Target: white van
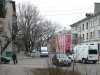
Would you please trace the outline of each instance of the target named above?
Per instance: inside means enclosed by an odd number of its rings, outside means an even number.
[[[74,49],[74,60],[77,61],[81,61],[82,63],[86,63],[92,61],[94,63],[96,63],[99,59],[98,49],[97,45],[77,45]]]
[[[47,47],[41,47],[40,53],[40,57],[45,56],[49,57],[48,56],[48,51]]]

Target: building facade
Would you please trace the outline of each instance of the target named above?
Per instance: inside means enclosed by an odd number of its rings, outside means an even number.
[[[58,32],[49,40],[50,48],[53,48],[50,50],[55,50],[56,53],[67,53],[71,52],[72,48],[71,50],[71,32],[66,30],[65,30]]]
[[[16,11],[15,2],[11,0],[0,0],[0,50],[1,52],[1,48],[4,47],[4,46],[7,42],[8,38],[11,38],[12,36],[13,30],[13,26],[14,28],[17,24],[17,20]],[[13,48],[12,43],[10,43],[7,48],[9,50],[11,50]]]
[[[78,44],[97,44],[100,52],[100,3],[95,3],[95,6],[94,13],[90,14],[92,13],[87,13],[85,18],[71,25],[72,40],[73,46],[74,46]]]

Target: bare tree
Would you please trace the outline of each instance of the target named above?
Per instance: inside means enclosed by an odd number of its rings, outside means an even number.
[[[9,28],[8,29],[10,33],[11,36],[9,37],[8,35],[4,35],[2,36],[5,40],[5,44],[2,46],[1,51],[1,56],[3,52],[4,52],[11,42],[13,43],[16,38],[16,36],[19,31],[17,26],[17,18],[16,15],[14,15],[12,16],[16,18],[16,19],[13,20],[15,20],[14,24],[13,22],[11,26],[8,22],[8,26]]]
[[[42,46],[45,42],[47,45],[47,43],[50,38],[54,33],[56,29],[56,24],[53,23],[49,21],[45,21],[39,14],[39,12],[35,6],[28,4],[29,5],[24,4],[20,4],[18,7],[18,12],[17,12],[18,14],[16,18],[17,18],[17,25],[14,25],[10,28],[11,32],[10,30],[11,34],[11,37],[6,36],[2,36],[6,39],[6,42],[4,46],[3,46],[1,50],[1,55],[9,45],[11,42],[12,42],[19,47],[23,42],[25,49],[26,52],[30,52],[33,48],[36,48]],[[22,37],[21,38],[21,39],[18,38]]]
[[[41,34],[42,34],[42,45],[46,43],[46,41],[47,43],[49,39],[54,35],[56,30],[57,30],[57,25],[56,24],[51,22],[52,21],[44,21],[43,24],[42,29],[43,27],[43,30]]]
[[[19,29],[21,29],[20,33],[24,34],[23,35],[22,40],[23,38],[23,42],[25,46],[25,49],[26,53],[28,52],[32,52],[30,51],[34,48],[37,48],[44,44],[45,43],[46,43],[49,38],[54,34],[56,27],[53,23],[49,21],[45,21],[39,14],[39,12],[36,7],[29,4],[27,5],[23,4],[25,5],[21,4],[23,5],[19,5],[18,10],[19,8],[18,13],[18,25]]]

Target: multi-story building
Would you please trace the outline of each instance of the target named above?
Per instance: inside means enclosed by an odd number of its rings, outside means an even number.
[[[53,50],[58,53],[67,53],[71,52],[72,48],[71,50],[71,32],[69,31],[64,29],[64,30],[61,31],[56,33],[53,37],[51,37],[50,41],[49,39],[49,44],[51,49],[49,50]]]
[[[72,39],[73,46],[77,45],[78,44],[97,44],[100,52],[100,3],[95,3],[94,13],[93,14],[89,13],[87,13],[85,18],[71,25],[72,38],[73,40]]]
[[[4,46],[7,42],[8,38],[12,37],[13,27],[15,27],[17,23],[16,11],[15,2],[11,0],[0,0],[0,51],[3,46],[4,48]],[[10,43],[8,47],[6,48],[10,50],[11,48],[12,50],[12,43]]]

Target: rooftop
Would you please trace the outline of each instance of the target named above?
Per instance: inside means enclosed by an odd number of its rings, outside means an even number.
[[[90,19],[99,15],[100,15],[100,9],[99,11],[100,7],[100,3],[95,3],[95,7],[94,12],[93,14],[89,13],[86,13],[86,17],[82,19],[75,23],[74,23],[71,25],[69,26],[73,27],[82,22],[86,20]]]

